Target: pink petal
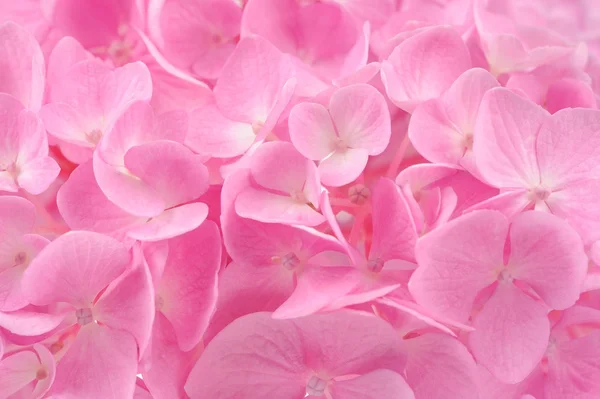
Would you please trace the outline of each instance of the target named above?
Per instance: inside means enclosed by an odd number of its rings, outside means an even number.
[[[477,392],[478,372],[476,363],[467,349],[460,341],[447,335],[436,333],[427,333],[406,341],[408,348],[408,357],[406,374],[408,382],[414,391],[416,397],[431,398],[465,399],[478,397]]]
[[[261,145],[252,156],[250,166],[251,173],[254,181],[263,187],[285,193],[303,192],[302,191],[309,174],[316,174],[316,168],[313,162],[309,161],[296,150],[290,143],[280,142],[272,142]]]
[[[476,315],[473,322],[475,329],[469,336],[469,345],[477,361],[503,382],[513,384],[521,381],[529,375],[540,361],[547,347],[550,331],[550,324],[546,315],[547,311],[545,306],[524,293],[511,282],[501,281],[481,312]]]
[[[93,315],[96,320],[109,328],[130,333],[136,339],[140,354],[143,353],[149,341],[155,312],[154,301],[154,291],[149,271],[144,264],[138,263],[134,268],[123,274],[110,285],[97,301],[93,308]]]
[[[468,50],[457,31],[448,27],[434,27],[407,39],[397,46],[386,61],[382,65],[382,79],[386,88],[386,92],[394,104],[408,112],[412,112],[419,103],[438,97],[465,71],[470,68],[471,62]]]
[[[520,187],[531,188],[536,187],[540,182],[540,174],[536,157],[536,139],[538,132],[548,115],[546,111],[537,105],[504,88],[495,88],[487,92],[483,98],[475,126],[476,138],[473,148],[475,157],[475,161],[482,175],[488,182],[497,187]]]
[[[40,360],[41,365],[46,372],[46,377],[42,379],[38,380],[34,390],[31,395],[32,399],[39,399],[44,397],[45,393],[49,390],[53,383],[55,378],[56,367],[56,363],[53,354],[44,346],[40,344],[37,344],[33,347],[37,354]]]
[[[546,107],[550,113],[554,113],[562,109],[569,108],[597,108],[597,102],[592,88],[587,84],[581,81],[573,79],[562,79],[551,85],[548,89]]]
[[[511,253],[509,261],[509,269],[514,278],[525,282],[551,307],[555,309],[565,309],[573,306],[579,297],[588,268],[588,260],[580,237],[568,224],[557,217],[543,212],[529,211],[516,216],[512,223],[510,233]]]
[[[511,218],[523,211],[532,203],[527,191],[524,189],[518,189],[516,190],[508,190],[501,194],[492,197],[475,204],[468,208],[463,212],[469,212],[477,210],[494,210],[503,213],[506,217]]]
[[[126,398],[133,397],[137,367],[137,350],[134,338],[128,333],[91,323],[82,327],[73,343],[62,358],[57,367],[56,379],[50,391],[50,396],[65,397],[83,397],[90,395],[106,398],[112,397],[119,398]]]
[[[47,190],[48,188],[58,176],[60,172],[60,167],[53,158],[45,156],[46,157],[39,157],[23,166],[17,180],[17,182],[21,188],[34,195],[40,194]]]
[[[57,204],[61,215],[69,227],[76,230],[88,230],[111,234],[122,233],[131,227],[144,223],[145,219],[137,217],[126,212],[108,200],[96,182],[93,169],[92,162],[86,162],[73,171],[69,178],[60,188],[57,195]],[[85,197],[85,201],[80,200]]]
[[[310,159],[317,160],[321,160],[330,154],[336,149],[335,144],[337,137],[336,131],[328,111],[322,104],[304,102],[297,105],[291,110],[288,121],[291,141],[301,154]]]
[[[310,226],[316,226],[321,224],[326,220],[323,216],[312,208],[307,203],[303,203],[289,196],[285,196],[274,194],[264,190],[259,190],[252,188],[247,188],[238,195],[235,203],[235,207],[237,214],[244,218],[248,218],[267,223],[273,223],[294,224]]]
[[[373,211],[372,215],[373,224],[372,244],[368,259],[385,261],[396,259],[414,261],[414,250],[418,236],[413,218],[404,195],[395,183],[391,180],[383,178],[376,183],[373,189],[372,203]]]
[[[165,208],[170,208],[197,199],[208,189],[208,171],[202,161],[202,157],[195,154],[181,144],[172,141],[161,140],[150,143],[144,144],[131,148],[125,155],[125,165],[129,171],[150,187],[165,202]]]
[[[123,244],[107,236],[93,232],[74,231],[62,235],[47,246],[31,263],[23,275],[22,286],[24,294],[32,304],[43,305],[59,302],[66,302],[82,308],[90,307],[97,294],[124,271],[130,260],[130,256]]]
[[[210,221],[205,221],[199,228],[169,241],[169,256],[157,292],[161,299],[161,305],[157,310],[163,313],[173,326],[181,350],[189,352],[200,340],[207,328],[217,302],[217,276],[221,263],[221,239],[217,225]]]
[[[344,150],[337,150],[319,163],[318,170],[320,174],[322,183],[330,186],[337,187],[345,185],[357,179],[363,171],[367,163],[369,155],[367,150],[358,148],[348,148]]]
[[[6,22],[0,26],[0,58],[5,61],[0,68],[0,74],[3,78],[0,84],[0,92],[11,94],[20,101],[26,107],[37,112],[42,104],[45,85],[45,64],[43,55],[37,42],[33,36],[23,28],[12,22]]]
[[[502,214],[492,211],[479,211],[467,214],[436,229],[419,240],[416,247],[416,258],[419,266],[413,274],[409,283],[410,292],[419,304],[439,315],[451,318],[459,322],[465,322],[469,317],[473,303],[478,293],[496,280],[494,269],[503,264],[503,250],[508,230],[508,221]]]
[[[545,393],[548,399],[556,399],[569,397],[590,398],[597,396],[600,391],[600,386],[596,377],[600,371],[598,348],[600,348],[600,333],[594,332],[586,336],[570,340],[559,344],[556,349],[556,356],[549,356],[549,365],[548,380]]]
[[[365,84],[358,84],[345,87],[340,89],[333,94],[330,101],[330,112],[340,138],[346,145],[352,148],[359,148],[367,150],[370,155],[377,155],[384,151],[389,142],[391,134],[391,127],[390,114],[384,97],[372,86]]]
[[[273,265],[269,267],[259,267],[232,262],[221,273],[219,277],[218,298],[215,314],[212,318],[204,339],[208,342],[219,332],[238,317],[257,312],[266,311],[271,312],[275,310],[288,299],[294,290],[295,285],[293,273],[284,273],[281,265]]]
[[[40,111],[40,115],[49,134],[67,143],[79,146],[92,148],[94,145],[86,135],[100,127],[98,122],[92,117],[87,118],[79,113],[80,109],[65,103],[51,103],[43,106]]]
[[[600,156],[595,149],[600,145],[600,111],[585,109],[564,109],[551,116],[543,125],[540,130],[535,149],[537,153],[541,177],[541,183],[549,189],[554,188],[558,189],[563,188],[569,184],[588,178],[596,178],[600,176]]]
[[[273,318],[280,319],[287,319],[296,318],[309,315],[317,312],[341,297],[351,292],[358,284],[360,280],[360,276],[357,270],[353,267],[323,267],[313,266],[304,271],[298,278],[297,284],[294,291],[286,301],[274,311]]]
[[[25,350],[11,355],[0,361],[0,395],[7,398],[12,396],[18,392],[36,379],[36,375],[37,371],[40,366],[39,361],[36,355],[33,351]]]
[[[180,350],[174,330],[170,323],[162,313],[158,312],[154,324],[151,348],[152,353],[151,366],[149,370],[143,373],[143,380],[146,385],[153,396],[148,395],[149,399],[153,397],[160,398],[182,398],[187,397],[183,388],[188,375],[193,365],[193,361],[196,355],[195,351],[191,351],[186,353]]]
[[[99,188],[109,201],[123,211],[135,216],[148,218],[160,215],[166,207],[166,205],[159,193],[143,181],[133,175],[124,167],[115,167],[102,160],[100,151],[95,151],[93,157],[93,170],[95,179]]]
[[[67,36],[61,39],[56,45],[52,51],[48,59],[48,71],[47,75],[48,85],[51,88],[53,84],[60,81],[65,75],[71,67],[79,62],[91,59],[93,58],[92,54],[85,50],[85,48],[76,40],[73,37]]]
[[[175,237],[195,229],[202,224],[208,214],[208,209],[207,204],[196,202],[169,209],[144,224],[134,227],[128,231],[127,235],[134,239],[142,241],[158,241]]]
[[[377,399],[381,398],[400,399],[414,399],[415,395],[409,385],[400,374],[394,372],[389,370],[382,369],[373,371],[364,375],[348,380],[341,380],[334,383],[331,389],[331,394],[334,399]]]
[[[186,144],[191,148],[198,153],[208,155],[219,158],[229,158],[243,154],[254,143],[256,136],[251,124],[234,121],[225,117],[214,104],[209,104],[194,110],[190,113],[190,130],[186,138]]]
[[[102,109],[106,111],[107,123],[108,126],[132,104],[137,101],[150,101],[152,94],[152,81],[150,73],[146,65],[139,61],[115,69],[107,78],[103,85],[101,93],[101,101]]]
[[[315,315],[293,320],[273,320],[269,313],[256,313],[239,318],[223,330],[211,342],[194,367],[185,387],[187,393],[192,399],[207,396],[235,397],[237,392],[242,392],[252,386],[253,393],[260,396],[273,395],[279,398],[299,398],[305,396],[307,385],[313,370],[321,370],[331,376],[340,376],[348,374],[364,374],[379,368],[401,369],[403,361],[397,336],[392,328],[384,322],[372,316],[345,311],[322,315]],[[341,340],[329,333],[334,330],[347,332]]]
[[[4,253],[9,249],[5,249],[4,245],[8,246],[14,238],[32,232],[35,225],[36,219],[36,210],[34,205],[29,201],[23,198],[15,196],[0,196],[0,234],[2,239],[0,241],[0,268],[4,268],[13,265],[14,258],[5,260],[5,256],[11,256]],[[11,262],[9,265],[4,262]]]
[[[62,311],[57,313],[45,313],[28,310],[19,310],[12,312],[0,312],[0,326],[16,335],[25,336],[40,336],[53,330],[62,323],[66,315],[66,311]]]
[[[265,123],[285,84],[294,74],[292,61],[265,39],[256,36],[243,38],[238,44],[232,55],[225,64],[214,90],[217,105],[224,116],[238,122],[255,123]],[[253,79],[247,79],[250,75]]]

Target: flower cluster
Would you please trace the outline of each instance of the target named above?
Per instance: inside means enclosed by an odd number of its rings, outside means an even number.
[[[591,399],[600,397],[600,102],[600,15],[594,0],[0,0],[0,398],[5,399],[318,399]]]

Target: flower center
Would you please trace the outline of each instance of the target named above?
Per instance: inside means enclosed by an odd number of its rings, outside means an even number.
[[[14,260],[14,266],[19,266],[25,264],[27,260],[27,256],[26,253],[21,251],[16,254]]]
[[[348,192],[348,196],[351,202],[358,205],[362,205],[367,202],[371,194],[370,190],[362,184],[356,184],[349,188]]]
[[[37,370],[36,375],[36,379],[38,380],[42,380],[47,378],[48,377],[48,373],[46,369],[45,368],[41,368]]]
[[[372,272],[376,273],[380,272],[383,268],[384,264],[383,260],[379,258],[375,258],[377,259],[372,259],[368,261],[367,266],[368,270],[372,271]]]
[[[159,311],[164,307],[164,300],[161,296],[157,294],[155,297],[155,308],[158,312]]]
[[[302,192],[304,191],[297,190],[295,191],[293,191],[290,195],[293,200],[299,203],[304,204],[308,203],[308,202],[304,193]]]
[[[90,132],[86,133],[86,140],[90,143],[94,145],[97,145],[100,140],[102,136],[102,131],[98,129],[95,129]]]
[[[301,261],[295,253],[291,252],[282,257],[278,256],[273,256],[271,259],[272,262],[276,264],[280,264],[286,269],[291,271],[296,269],[300,265]]]
[[[498,281],[507,282],[511,282],[515,279],[514,278],[511,274],[507,268],[504,268],[499,272],[498,277]]]
[[[324,380],[317,376],[312,376],[307,383],[306,388],[306,393],[311,396],[323,396],[327,387],[328,383],[326,380]]]
[[[84,326],[93,322],[94,321],[91,308],[82,308],[77,310],[76,311],[76,315],[78,324],[82,326]]]
[[[540,201],[544,201],[548,199],[551,193],[552,192],[548,189],[541,187],[536,187],[534,188],[529,190],[528,194],[528,198],[532,201],[536,202]]]
[[[335,139],[334,146],[336,150],[337,151],[345,151],[349,148],[348,147],[344,141],[340,138],[339,137]]]

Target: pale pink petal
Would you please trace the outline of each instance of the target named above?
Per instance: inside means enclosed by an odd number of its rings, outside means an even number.
[[[502,214],[492,211],[480,211],[467,214],[444,225],[426,235],[417,242],[416,257],[419,266],[413,274],[409,283],[410,292],[419,304],[439,315],[451,318],[459,322],[465,322],[469,317],[473,303],[479,291],[493,283],[496,279],[494,269],[503,264],[503,250],[509,226],[508,221]]]
[[[92,394],[104,398],[128,398],[133,397],[135,386],[135,378],[137,371],[137,352],[135,339],[128,333],[92,323],[82,327],[73,343],[57,365],[56,378],[50,392],[50,396],[70,398],[80,398]]]
[[[199,228],[169,241],[169,256],[157,292],[160,297],[160,303],[157,307],[158,311],[163,313],[173,326],[180,348],[184,351],[189,351],[198,343],[209,325],[209,320],[214,312],[217,300],[217,276],[221,263],[221,249],[222,245],[219,231],[217,225],[210,221],[205,221]]]
[[[214,90],[216,101],[220,110],[224,116],[238,122],[255,123],[265,123],[275,104],[285,84],[294,74],[294,69],[291,60],[265,39],[255,36],[243,38],[239,43],[231,56],[225,64]],[[247,78],[252,75],[252,79]]]
[[[527,283],[544,301],[549,306],[555,309],[565,309],[574,305],[580,294],[587,271],[588,260],[580,237],[568,224],[557,217],[543,212],[529,211],[516,216],[513,220],[510,232],[511,251],[508,268],[512,276]]]
[[[32,399],[38,399],[43,398],[45,394],[50,388],[54,382],[56,370],[56,363],[53,354],[43,345],[37,344],[32,348],[37,352],[40,362],[41,369],[45,371],[45,378],[43,372],[38,374],[39,378],[34,390],[31,395]]]
[[[535,148],[539,164],[542,185],[549,189],[560,189],[586,178],[600,178],[600,153],[597,149],[600,144],[600,111],[587,109],[564,109],[552,115],[540,129]]]
[[[42,104],[45,86],[45,66],[44,57],[38,43],[32,35],[20,26],[12,22],[6,22],[0,26],[0,59],[4,60],[0,69],[0,74],[3,78],[0,84],[0,92],[10,94],[19,100],[26,107],[37,112]]]
[[[1,397],[7,398],[17,393],[24,388],[30,383],[36,380],[37,371],[40,366],[38,358],[34,352],[29,350],[25,350],[11,355],[0,361],[0,393]]]
[[[53,84],[61,80],[68,71],[70,67],[81,61],[92,59],[92,54],[85,50],[85,49],[77,40],[67,35],[58,42],[52,51],[48,59],[48,64],[47,77],[48,85],[51,90]]]
[[[374,261],[385,261],[396,259],[414,261],[414,250],[418,236],[415,223],[404,195],[396,184],[390,179],[381,178],[376,184],[373,189],[372,203],[373,211],[372,215],[373,223],[372,245],[369,254],[369,260]]]
[[[225,117],[214,104],[208,104],[194,110],[190,114],[190,129],[185,141],[188,146],[198,153],[220,158],[228,158],[243,154],[255,142],[256,136],[251,125],[247,123],[243,123],[231,120]]]
[[[0,196],[0,234],[2,239],[0,242],[0,268],[4,269],[5,267],[12,266],[14,259],[6,259],[5,251],[13,250],[3,247],[8,244],[16,237],[32,232],[36,221],[36,210],[34,205],[29,201],[24,198],[13,196]],[[9,265],[4,262],[11,262]]]
[[[414,391],[417,398],[421,397],[425,398],[472,399],[478,398],[477,392],[478,372],[476,363],[466,347],[458,340],[450,336],[438,333],[429,333],[407,340],[408,354],[406,375],[408,382]]]
[[[311,170],[314,175],[316,172],[316,168],[313,162],[309,161],[296,150],[290,143],[282,142],[269,142],[262,145],[255,151],[251,158],[250,169],[253,180],[261,186],[270,189],[285,193],[301,193]]]
[[[86,133],[91,133],[94,129],[98,127],[95,120],[84,120],[85,117],[80,114],[78,109],[66,103],[51,103],[43,106],[40,111],[40,115],[49,134],[68,143],[91,148],[95,145],[91,136],[86,136]]]
[[[391,134],[391,125],[390,114],[384,97],[372,86],[365,84],[358,84],[341,88],[332,95],[329,107],[331,115],[340,138],[348,147],[366,149],[370,155],[377,155],[384,151],[389,142]]]
[[[144,352],[149,342],[155,311],[154,300],[155,296],[150,274],[146,266],[140,262],[132,269],[122,275],[109,286],[94,305],[93,312],[95,320],[112,329],[128,332],[136,339],[140,355]]]
[[[536,157],[536,139],[539,131],[549,114],[536,104],[504,88],[495,88],[490,90],[484,95],[480,108],[475,126],[476,137],[473,147],[476,164],[484,178],[491,184],[497,187],[519,187],[530,188],[537,187],[540,182],[540,173]]]
[[[235,209],[238,215],[245,218],[249,218],[266,223],[272,223],[295,224],[310,226],[316,226],[322,224],[325,220],[324,216],[319,213],[312,208],[307,203],[299,201],[289,196],[284,196],[253,188],[247,188],[237,196],[235,204]]]
[[[48,188],[58,176],[60,172],[60,167],[53,158],[45,156],[43,157],[39,157],[23,166],[17,180],[20,187],[34,195],[40,194],[47,190]]]
[[[170,208],[197,199],[208,189],[208,171],[201,156],[195,154],[183,145],[172,141],[161,140],[133,147],[125,155],[125,165],[130,172],[150,187],[165,202],[165,208]]]
[[[57,195],[57,204],[61,215],[69,227],[76,230],[88,230],[111,234],[122,232],[133,226],[144,223],[145,219],[137,217],[126,212],[108,200],[96,182],[91,161],[80,166],[72,172],[69,178],[60,188]],[[85,197],[85,201],[80,200]]]
[[[320,160],[331,154],[336,149],[335,144],[337,139],[337,135],[332,121],[328,111],[323,105],[315,103],[308,103],[304,102],[297,105],[291,110],[288,121],[289,126],[290,138],[297,150],[309,159]]]
[[[512,384],[522,381],[530,374],[540,361],[547,347],[550,333],[550,324],[546,315],[547,309],[542,303],[530,297],[509,281],[501,281],[481,312],[476,315],[473,322],[475,329],[469,336],[469,345],[477,361],[503,382]]]
[[[320,174],[322,183],[330,186],[337,187],[348,184],[358,178],[363,171],[367,163],[369,155],[367,150],[360,148],[348,148],[344,150],[337,150],[319,163],[318,170]]]
[[[24,336],[39,336],[53,330],[61,324],[65,318],[65,312],[51,313],[44,313],[27,310],[20,310],[12,312],[0,312],[0,327],[1,327],[17,335]]]
[[[123,211],[135,216],[148,218],[160,215],[167,206],[161,197],[160,193],[155,190],[145,182],[132,174],[124,167],[115,167],[108,164],[102,160],[100,151],[95,151],[93,158],[93,173],[98,186],[107,199]]]
[[[55,240],[44,249],[31,263],[23,275],[22,284],[24,294],[32,304],[43,305],[59,302],[67,302],[82,308],[90,307],[97,294],[124,271],[130,260],[130,256],[125,246],[116,240],[98,233],[78,231],[66,233]],[[44,284],[39,283],[44,280]]]
[[[28,303],[21,291],[20,284],[21,278],[24,271],[24,267],[11,267],[7,269],[0,271],[0,311],[11,311],[20,309],[26,306]]]
[[[389,370],[382,369],[376,370],[358,377],[347,380],[336,381],[330,389],[333,399],[377,399],[381,398],[398,399],[413,399],[416,397],[411,388],[401,375]]]
[[[405,40],[393,50],[387,61],[383,62],[381,72],[386,92],[393,103],[408,112],[412,112],[419,103],[438,97],[465,71],[470,68],[471,62],[468,49],[457,31],[449,27],[437,27],[427,29]]]
[[[150,73],[147,66],[143,63],[138,61],[116,69],[109,75],[103,84],[102,90],[100,96],[101,106],[106,118],[105,123],[109,126],[132,104],[137,101],[150,101],[152,94],[152,81]]]
[[[179,206],[165,211],[158,216],[149,220],[147,223],[131,228],[127,234],[131,238],[142,241],[158,241],[175,237],[190,231],[200,226],[208,214],[208,208],[206,204],[197,202]]]

